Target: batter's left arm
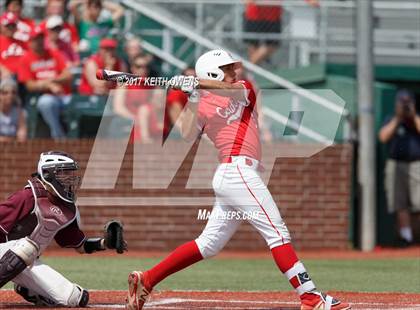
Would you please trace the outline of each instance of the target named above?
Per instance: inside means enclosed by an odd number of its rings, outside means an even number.
[[[230,97],[237,100],[248,100],[249,90],[241,83],[229,83],[221,81],[211,80],[200,79],[199,82],[198,88],[208,90],[217,95],[226,97]]]

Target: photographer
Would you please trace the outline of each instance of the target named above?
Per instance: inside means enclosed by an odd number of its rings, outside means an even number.
[[[397,213],[397,222],[399,233],[399,246],[410,246],[413,242],[413,236],[411,224],[411,213],[420,212],[420,117],[416,112],[416,107],[414,95],[410,92],[406,90],[402,90],[397,93],[395,107],[395,115],[387,120],[384,126],[380,129],[379,136],[380,141],[387,144],[389,156],[386,164],[385,173],[385,186],[389,213]]]

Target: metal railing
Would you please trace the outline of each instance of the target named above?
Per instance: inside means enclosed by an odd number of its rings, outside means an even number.
[[[141,4],[132,0],[123,0],[122,3],[128,7],[139,12],[144,15],[158,22],[167,28],[178,33],[206,49],[215,49],[222,47],[194,30],[187,24],[173,18],[169,18],[168,13],[163,12],[153,5]],[[315,104],[323,107],[330,111],[339,115],[343,115],[347,124],[348,122],[349,111],[342,106],[319,95],[314,92],[304,89],[297,85],[271,72],[244,59],[242,59],[244,67],[254,74],[262,77],[290,91],[300,98],[301,97],[309,100]],[[326,141],[320,139],[318,142],[323,143]],[[241,57],[234,53],[234,57]],[[266,110],[262,112],[270,113]]]
[[[267,5],[281,5],[284,10],[282,21],[283,29],[281,33],[256,33],[244,32],[243,25],[244,0],[137,0],[136,4],[151,4],[167,12],[171,12],[172,16],[181,20],[192,27],[196,32],[205,36],[220,45],[226,46],[245,57],[246,45],[243,39],[267,39],[281,42],[281,46],[269,63],[270,68],[277,67],[306,65],[312,62],[324,62],[335,56],[347,56],[349,61],[353,61],[357,41],[354,30],[355,2],[351,0],[343,1],[321,0],[319,8],[312,8],[303,0],[284,1],[276,0],[261,0],[256,3]],[[397,64],[402,61],[420,62],[420,35],[418,31],[420,27],[420,1],[374,1],[376,27],[375,34],[376,55],[385,57],[384,62]],[[296,17],[302,9],[311,13],[311,34],[303,36],[295,31]],[[139,30],[139,35],[147,35],[148,30]],[[170,34],[175,38],[180,35],[174,32]],[[154,30],[156,35],[160,30]]]

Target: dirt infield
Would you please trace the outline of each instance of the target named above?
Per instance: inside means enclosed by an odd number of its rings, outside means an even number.
[[[145,309],[165,310],[174,309],[183,309],[187,310],[202,309],[222,309],[283,310],[300,310],[296,294],[292,292],[204,292],[182,291],[164,291],[162,292],[155,292]],[[420,309],[420,294],[386,293],[364,293],[342,292],[329,292],[335,296],[351,303],[353,309],[361,309],[365,310],[374,309]],[[124,309],[125,291],[92,291],[89,309]],[[0,290],[0,309],[36,309],[24,301],[11,290]]]

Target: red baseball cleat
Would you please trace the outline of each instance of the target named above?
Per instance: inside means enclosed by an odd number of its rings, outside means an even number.
[[[126,309],[131,310],[141,310],[150,295],[151,291],[145,288],[144,281],[144,274],[138,271],[134,271],[129,274],[128,279],[128,286],[129,284],[127,300]]]
[[[330,296],[323,293],[315,292],[308,292],[303,295],[301,301],[301,310],[347,310],[352,308],[349,304],[341,302],[338,300]]]

